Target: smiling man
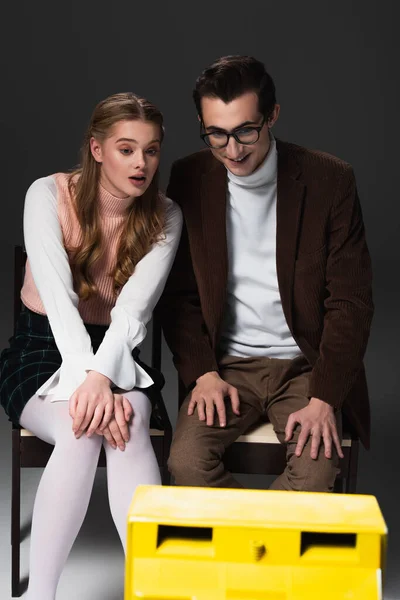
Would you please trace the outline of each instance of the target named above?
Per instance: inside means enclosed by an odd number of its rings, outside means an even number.
[[[168,466],[179,485],[239,487],[238,481],[223,467],[223,451],[251,426],[266,418],[272,423],[280,441],[287,446],[287,467],[272,485],[273,489],[331,491],[335,482],[341,450],[342,411],[365,445],[369,445],[369,405],[363,361],[373,312],[370,260],[352,166],[335,157],[275,139],[271,131],[279,115],[274,83],[262,63],[248,56],[230,56],[221,58],[203,72],[197,80],[193,95],[206,149],[174,163],[167,194],[181,206],[185,224],[178,253],[159,307],[165,336],[187,394],[179,415]]]

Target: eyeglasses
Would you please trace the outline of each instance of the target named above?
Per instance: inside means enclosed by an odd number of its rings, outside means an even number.
[[[230,137],[233,137],[237,143],[245,145],[251,145],[256,143],[259,139],[260,133],[265,123],[265,119],[264,117],[260,126],[247,126],[241,127],[229,133],[223,130],[216,130],[210,133],[201,133],[200,136],[207,146],[214,149],[220,149],[225,147],[228,145]],[[201,130],[202,132],[205,124],[201,123]]]

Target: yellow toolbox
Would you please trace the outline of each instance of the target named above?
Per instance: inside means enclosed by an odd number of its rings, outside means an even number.
[[[151,600],[382,600],[382,575],[386,545],[387,529],[376,499],[372,496],[298,492],[151,486],[138,486],[129,511],[125,583],[125,600],[143,599]]]

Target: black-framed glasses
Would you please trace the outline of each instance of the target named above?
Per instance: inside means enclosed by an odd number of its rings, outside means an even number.
[[[237,143],[244,145],[251,145],[256,143],[259,139],[260,133],[265,123],[265,118],[263,118],[262,123],[258,126],[244,126],[236,129],[229,133],[223,130],[216,129],[210,133],[201,133],[200,137],[208,147],[215,149],[220,149],[225,147],[228,145],[230,137],[233,137]],[[204,124],[201,122],[201,131],[204,131]]]

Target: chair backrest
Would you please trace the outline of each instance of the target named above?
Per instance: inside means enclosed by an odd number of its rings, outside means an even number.
[[[161,371],[162,340],[162,329],[159,314],[156,306],[153,314],[153,318],[152,323],[153,323],[152,334],[152,365],[156,368]],[[180,408],[182,404],[186,397],[187,392],[186,387],[181,380],[178,374],[178,408]]]
[[[14,288],[13,309],[13,313],[14,329],[16,324],[22,305],[20,294],[23,283],[24,273],[27,256],[25,251],[22,246],[18,245],[14,247]]]
[[[152,323],[152,332],[151,355],[151,363],[153,367],[159,371],[161,371],[161,364],[162,342],[162,332],[161,325],[157,310],[157,306],[153,312]]]

